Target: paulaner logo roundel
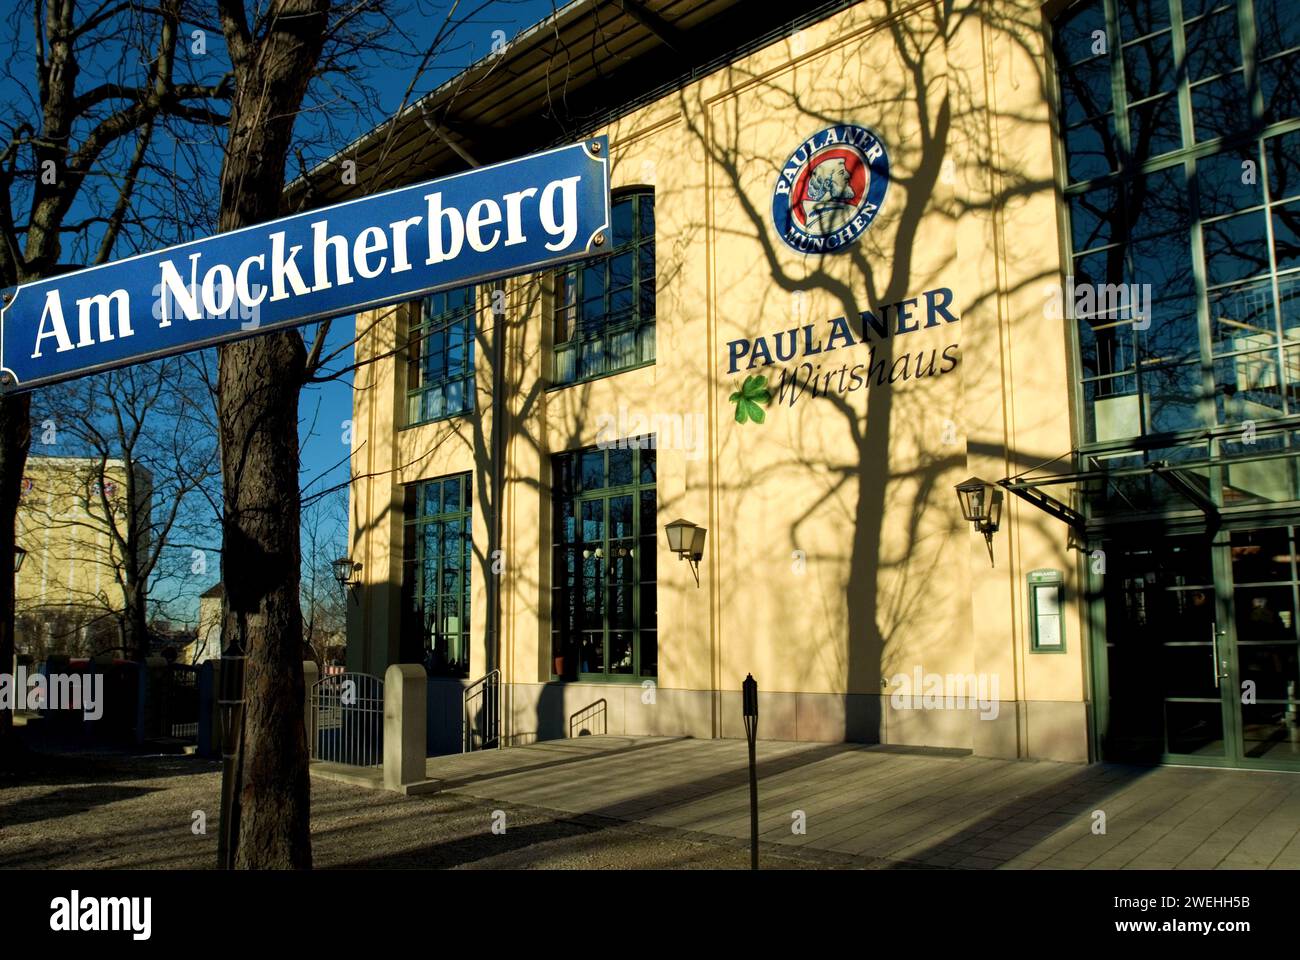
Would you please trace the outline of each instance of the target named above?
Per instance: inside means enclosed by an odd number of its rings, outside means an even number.
[[[877,134],[864,127],[842,123],[816,132],[798,147],[783,165],[774,190],[772,213],[777,232],[788,246],[805,253],[843,252],[868,229],[881,209],[889,183],[889,158]]]

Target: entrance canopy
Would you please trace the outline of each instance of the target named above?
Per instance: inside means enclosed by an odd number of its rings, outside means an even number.
[[[1199,513],[1208,524],[1217,524],[1223,514],[1300,503],[1300,418],[1288,418],[1267,424],[1242,424],[1189,436],[1150,439],[1147,443],[1114,449],[1073,450],[1053,460],[998,481],[999,485],[1082,534],[1113,521]],[[1077,468],[1069,472],[1051,469],[1066,460]]]

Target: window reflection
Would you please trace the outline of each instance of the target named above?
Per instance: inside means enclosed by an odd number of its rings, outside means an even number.
[[[1273,290],[1271,280],[1228,287],[1214,291],[1209,296],[1209,314],[1215,354],[1256,349],[1274,344],[1279,336],[1273,300]]]
[[[558,678],[654,677],[657,671],[656,538],[657,534],[654,437],[634,437],[616,446],[589,448],[553,456],[554,555],[552,570],[552,668]]]
[[[1280,0],[1084,0],[1067,8],[1054,22],[1054,47],[1060,78],[1061,119],[1066,159],[1068,216],[1074,283],[1097,289],[1096,300],[1068,313],[1075,324],[1086,414],[1084,442],[1100,443],[1300,412],[1300,368],[1288,341],[1300,341],[1300,131],[1276,132],[1270,125],[1300,117],[1300,10]],[[1244,67],[1256,62],[1259,85],[1248,89]],[[1178,109],[1181,96],[1192,107],[1189,118]],[[1148,304],[1147,317],[1124,308]]]
[[[1256,24],[1256,33],[1259,38],[1258,48],[1261,56],[1268,56],[1300,46],[1300,21],[1295,14],[1294,3],[1289,0],[1254,0],[1254,12]]]
[[[1300,56],[1294,53],[1261,63],[1259,68],[1260,86],[1265,108],[1265,121],[1271,123],[1279,123],[1296,116],[1300,110]]]
[[[1269,262],[1266,219],[1262,211],[1253,211],[1202,224],[1206,268],[1206,282],[1211,286],[1243,279],[1268,270]]]
[[[654,360],[656,288],[653,193],[643,190],[619,198],[612,204],[612,226],[615,248],[609,253],[560,270],[553,276],[553,306],[552,311],[554,382],[560,384],[613,373]]]
[[[404,498],[403,567],[401,586],[401,662],[422,662],[431,676],[465,678],[469,674],[472,537],[471,511],[472,507],[471,475],[467,473],[406,486]]]
[[[473,411],[475,290],[472,286],[430,295],[421,304],[419,321],[410,331],[407,348],[408,424],[419,424]]]
[[[1139,36],[1169,26],[1169,7],[1168,0],[1118,0],[1117,5],[1121,30],[1124,36]]]
[[[1239,67],[1242,63],[1241,46],[1238,37],[1236,11],[1232,7],[1188,22],[1185,29],[1188,72],[1189,80],[1195,81]]]
[[[1300,201],[1273,207],[1274,256],[1278,271],[1300,266]]]
[[[1195,295],[1190,292],[1187,296],[1166,299],[1152,305],[1146,329],[1138,331],[1139,352],[1143,362],[1152,364],[1164,362],[1191,362],[1199,360],[1199,346],[1200,338]]]
[[[1256,148],[1230,149],[1198,159],[1196,163],[1196,183],[1201,215],[1207,217],[1228,214],[1260,205],[1263,201],[1262,177],[1250,175],[1259,170],[1259,156]]]

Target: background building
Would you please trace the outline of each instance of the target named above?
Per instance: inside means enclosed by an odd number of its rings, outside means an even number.
[[[183,663],[198,664],[209,659],[219,659],[221,654],[223,588],[219,581],[199,596],[198,619],[194,642],[182,652]]]
[[[740,683],[751,672],[760,682],[763,737],[952,746],[987,755],[1297,767],[1297,604],[1296,341],[1300,242],[1300,34],[1281,0],[1083,0],[1077,3],[821,3],[803,12],[710,0],[612,5],[578,0],[346,151],[372,192],[591,135],[608,135],[613,163],[614,245],[606,257],[502,284],[449,292],[358,318],[352,505],[353,558],[362,564],[349,624],[349,666],[378,673],[389,663],[423,661],[434,678],[435,721],[458,728],[462,684],[500,669],[508,743],[566,735],[572,716],[598,714],[609,733],[741,736]],[[963,518],[953,486],[972,475],[999,482],[1000,524],[987,544]],[[681,516],[709,530],[698,574],[668,551],[663,526]],[[294,186],[324,204],[353,191],[327,166]],[[837,236],[842,253],[809,254],[807,236]],[[884,182],[879,211],[862,204]]]
[[[28,552],[16,577],[16,652],[42,660],[47,653],[86,655],[121,645],[125,600],[119,581],[121,552],[106,523],[107,511],[125,512],[128,483],[123,461],[29,455],[17,515],[16,544]],[[147,516],[153,494],[149,471],[136,467],[132,488],[142,514]]]

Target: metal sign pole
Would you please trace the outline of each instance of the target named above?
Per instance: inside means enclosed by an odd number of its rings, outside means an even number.
[[[222,653],[218,704],[222,722],[223,757],[218,856],[218,869],[234,870],[237,851],[239,826],[239,794],[242,776],[244,689],[245,652],[237,639],[233,638]]]

